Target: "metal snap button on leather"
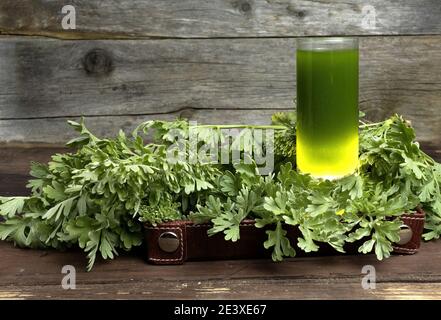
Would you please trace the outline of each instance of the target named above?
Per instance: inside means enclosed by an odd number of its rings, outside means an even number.
[[[412,238],[413,232],[409,226],[405,225],[403,225],[402,227],[401,225],[401,229],[399,232],[400,240],[396,243],[399,245],[404,245],[408,243]]]
[[[158,240],[158,244],[161,250],[168,253],[172,253],[176,251],[179,247],[180,243],[180,241],[176,233],[172,232],[165,232],[160,235]]]

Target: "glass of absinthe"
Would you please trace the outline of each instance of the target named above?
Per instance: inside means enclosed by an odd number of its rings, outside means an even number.
[[[343,37],[317,37],[315,38],[302,38],[297,41],[297,151],[297,165],[300,172],[311,174],[313,177],[334,180],[353,173],[357,169],[359,144],[358,133],[358,86],[359,60],[358,39]]]

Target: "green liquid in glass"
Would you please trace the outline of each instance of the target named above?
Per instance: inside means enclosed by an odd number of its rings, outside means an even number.
[[[318,50],[299,50],[297,52],[297,114],[298,118],[297,129],[297,165],[301,173],[308,173],[315,177],[332,179],[339,178],[354,172],[358,164],[358,49]]]

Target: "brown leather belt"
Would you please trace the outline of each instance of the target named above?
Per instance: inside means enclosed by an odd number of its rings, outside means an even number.
[[[272,250],[266,250],[263,246],[263,242],[267,239],[266,230],[254,227],[254,220],[244,220],[240,227],[240,239],[236,242],[226,241],[223,234],[219,234],[209,237],[206,232],[213,226],[209,224],[197,224],[187,221],[177,221],[160,224],[156,226],[145,226],[145,234],[147,246],[148,262],[155,264],[182,264],[186,261],[195,260],[247,259],[252,258],[269,258]],[[394,253],[403,254],[415,254],[419,248],[424,227],[425,216],[424,211],[420,210],[415,213],[401,216],[403,226],[400,232],[400,241],[392,246]],[[320,251],[306,254],[301,250],[296,250],[298,256],[314,256],[335,255],[340,254],[326,243],[320,243]],[[300,234],[296,227],[287,226],[288,237],[293,245]],[[345,245],[346,254],[356,254],[359,243]]]

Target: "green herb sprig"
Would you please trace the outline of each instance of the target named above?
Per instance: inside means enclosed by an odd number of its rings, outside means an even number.
[[[400,116],[396,115],[382,122],[360,124],[360,164],[356,174],[335,181],[319,180],[296,172],[295,155],[295,113],[278,113],[273,116],[273,125],[264,127],[275,130],[274,150],[276,161],[274,173],[264,177],[259,175],[256,164],[237,163],[233,165],[192,162],[187,161],[193,156],[190,146],[186,147],[183,159],[170,163],[167,159],[167,148],[176,142],[176,131],[183,137],[188,137],[190,125],[186,120],[167,121],[150,121],[142,123],[129,137],[122,132],[112,140],[95,137],[82,123],[68,122],[80,135],[66,144],[76,150],[72,153],[56,154],[47,165],[31,163],[30,197],[0,197],[0,215],[6,220],[0,224],[0,239],[11,241],[22,247],[63,249],[78,246],[88,254],[88,271],[93,267],[98,254],[105,259],[112,259],[122,250],[127,251],[141,244],[143,223],[155,225],[162,222],[189,218],[197,223],[210,221],[213,225],[208,235],[223,233],[226,240],[237,242],[240,238],[240,222],[247,218],[255,219],[256,228],[267,228],[267,240],[262,244],[273,252],[272,257],[275,261],[294,256],[297,250],[314,253],[325,242],[342,253],[346,243],[361,241],[359,253],[375,252],[379,260],[388,257],[392,250],[392,244],[399,240],[400,216],[421,206],[427,214],[425,240],[436,239],[441,236],[441,166],[419,148],[413,128]],[[239,127],[254,130],[263,126],[203,125],[193,128],[202,141],[215,143],[222,139],[220,130]],[[286,225],[297,226],[301,233],[296,243],[291,243],[286,236]],[[145,143],[145,137],[154,131],[152,143]],[[247,144],[237,144],[236,148],[246,152]]]

